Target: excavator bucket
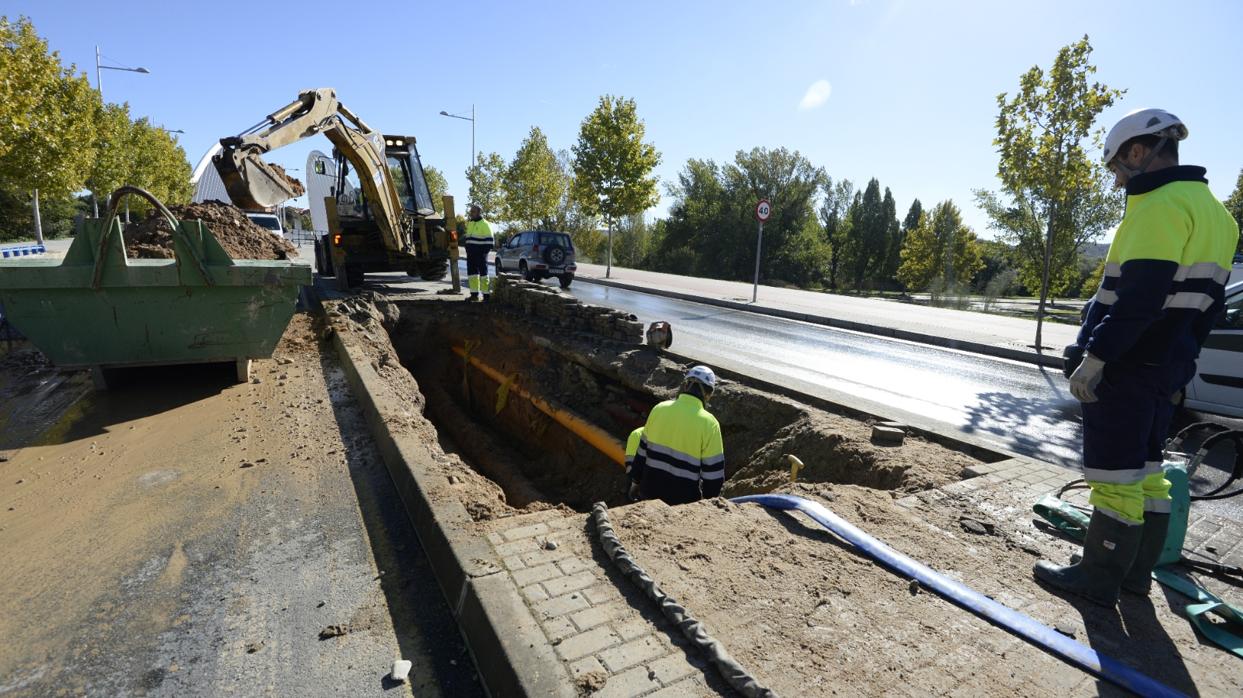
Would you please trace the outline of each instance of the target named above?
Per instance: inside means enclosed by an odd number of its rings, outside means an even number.
[[[301,194],[302,188],[297,181],[289,178],[281,168],[263,162],[258,153],[237,150],[218,154],[214,161],[233,204],[244,210],[269,209]]]

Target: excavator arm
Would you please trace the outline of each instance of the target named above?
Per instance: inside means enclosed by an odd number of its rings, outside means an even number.
[[[244,209],[266,209],[302,194],[300,187],[278,168],[263,161],[262,155],[272,150],[321,133],[327,137],[357,172],[365,196],[371,207],[386,246],[394,250],[404,249],[403,232],[409,224],[386,161],[384,136],[370,127],[338,101],[332,88],[322,88],[301,92],[297,99],[269,115],[265,119],[241,134],[221,139],[222,151],[212,159],[234,204]]]

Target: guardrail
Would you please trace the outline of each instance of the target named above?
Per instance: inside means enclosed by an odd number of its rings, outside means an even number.
[[[46,253],[46,247],[42,244],[23,244],[17,245],[0,246],[0,258],[4,258],[19,257]]]

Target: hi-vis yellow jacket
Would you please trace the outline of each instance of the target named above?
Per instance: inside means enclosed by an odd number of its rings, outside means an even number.
[[[681,394],[674,400],[663,402],[653,408],[641,433],[638,448],[629,469],[631,479],[640,484],[640,492],[644,498],[659,498],[670,504],[681,504],[718,496],[727,477],[721,431],[717,419],[706,410],[700,399],[688,394]]]
[[[1139,175],[1128,181],[1126,212],[1107,255],[1104,275],[1078,337],[1078,344],[1106,362],[1158,365],[1195,360],[1224,304],[1224,285],[1229,278],[1233,253],[1240,234],[1236,221],[1208,188],[1204,167],[1177,166]]]

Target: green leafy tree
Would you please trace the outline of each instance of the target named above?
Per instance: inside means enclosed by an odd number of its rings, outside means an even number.
[[[424,176],[432,198],[433,207],[441,207],[443,196],[448,193],[448,185],[447,180],[443,174],[435,166],[423,166]]]
[[[1233,193],[1223,202],[1241,228],[1243,228],[1243,169],[1241,169]],[[1236,252],[1243,254],[1243,235],[1241,235],[1236,248]]]
[[[83,74],[76,74],[75,66],[63,67],[58,53],[49,51],[46,41],[39,37],[29,19],[20,16],[15,22],[0,15],[0,189],[33,197],[36,207],[40,193],[46,198],[63,199],[83,187],[94,157],[94,117],[99,99]],[[34,230],[37,237],[42,236],[36,212]]]
[[[643,214],[634,214],[619,221],[614,234],[614,242],[616,258],[620,265],[632,268],[640,268],[649,251],[651,240],[651,228],[644,219]]]
[[[886,283],[896,281],[896,273],[900,263],[900,252],[904,238],[904,234],[896,215],[896,202],[890,190],[886,186],[882,203],[882,216],[885,223],[885,255],[883,264],[878,275],[879,280]]]
[[[759,198],[769,198],[773,212],[764,226],[764,249],[761,259],[760,278],[807,285],[821,282],[830,256],[815,211],[815,199],[824,182],[824,172],[795,150],[757,148],[738,152],[733,163],[720,167],[710,160],[690,160],[668,192],[674,199],[656,254],[660,270],[699,274],[715,278],[751,280],[754,274],[757,225],[753,213]]]
[[[907,233],[918,225],[923,212],[922,205],[917,197],[913,202],[906,215],[903,220],[902,227],[903,233]]]
[[[658,202],[657,178],[651,173],[660,162],[660,156],[653,145],[644,142],[645,124],[638,118],[635,100],[606,95],[601,97],[597,108],[582,121],[578,142],[573,148],[576,197],[589,215],[598,215],[605,220],[609,233],[609,248],[606,276],[611,273],[611,242],[613,225],[624,216],[640,213]]]
[[[466,174],[470,187],[470,200],[467,204],[476,204],[481,207],[486,218],[493,221],[507,221],[508,217],[503,183],[507,164],[497,152],[487,154],[478,153],[475,165],[467,170]]]
[[[831,178],[826,177],[822,189],[822,202],[818,212],[828,253],[828,287],[836,290],[838,274],[849,229],[849,210],[855,193],[853,183],[844,178],[835,183]]]
[[[897,271],[899,280],[909,288],[923,289],[935,285],[944,288],[964,289],[984,264],[979,243],[971,229],[963,223],[960,211],[951,199],[937,205],[929,215],[921,214],[920,221],[908,234],[901,252],[901,265]]]
[[[136,168],[135,154],[129,146],[130,134],[133,124],[130,116],[128,104],[110,104],[99,104],[95,117],[96,152],[90,171],[87,185],[98,205],[106,204],[108,195],[117,188],[129,182],[131,174]]]
[[[506,171],[503,182],[509,219],[525,227],[548,228],[554,223],[558,207],[563,203],[572,179],[562,168],[554,151],[549,147],[546,137],[538,127],[532,127],[528,137],[523,141]]]
[[[1087,80],[1096,69],[1089,61],[1092,48],[1086,35],[1079,42],[1061,48],[1048,73],[1036,65],[1020,77],[1019,91],[1010,99],[1005,92],[998,96],[997,138],[993,141],[999,152],[998,174],[1004,197],[981,191],[975,193],[997,230],[1017,243],[1022,274],[1029,279],[1033,268],[1040,270],[1040,300],[1037,313],[1036,346],[1041,348],[1042,324],[1052,281],[1075,276],[1080,242],[1094,239],[1116,221],[1121,209],[1121,196],[1108,194],[1108,174],[1095,158],[1089,157],[1085,144],[1097,146],[1101,134],[1091,132],[1095,117],[1124,93]]]
[[[886,215],[878,179],[872,178],[863,192],[860,206],[851,210],[850,234],[846,241],[845,257],[848,271],[853,289],[871,288],[877,286],[877,278],[882,271],[887,257],[888,237],[891,229]]]
[[[132,155],[135,165],[125,182],[145,189],[166,204],[187,203],[194,191],[190,183],[191,169],[185,153],[172,134],[152,125],[145,117],[131,124],[126,147]]]

